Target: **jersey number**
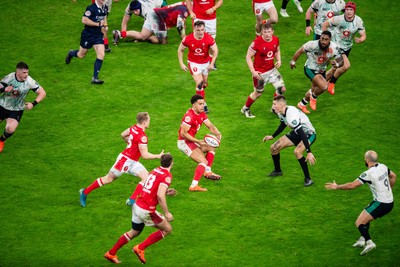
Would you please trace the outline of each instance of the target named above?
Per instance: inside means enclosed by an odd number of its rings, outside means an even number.
[[[156,180],[156,176],[154,174],[150,174],[146,180],[146,181],[143,187],[148,190],[150,190],[151,189],[153,185],[155,180]]]

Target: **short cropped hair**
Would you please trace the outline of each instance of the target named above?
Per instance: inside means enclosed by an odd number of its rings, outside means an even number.
[[[374,151],[370,150],[365,153],[365,158],[371,162],[372,162],[376,163],[378,160],[378,154]]]
[[[263,23],[261,27],[263,31],[264,30],[266,29],[270,29],[274,30],[273,25],[271,23],[267,22],[265,23]]]
[[[149,116],[148,112],[139,112],[136,117],[136,120],[138,124],[142,124],[144,122],[148,121],[149,117]]]
[[[272,100],[276,101],[281,102],[279,101],[284,101],[286,104],[286,100],[285,96],[281,95],[278,95]]]
[[[204,97],[200,95],[196,94],[197,95],[192,96],[191,100],[191,104],[193,104],[197,102],[199,100],[204,99]]]
[[[322,35],[326,35],[330,37],[328,38],[332,38],[332,35],[330,31],[326,30],[322,32],[321,35],[322,37]]]
[[[22,62],[17,63],[16,68],[16,69],[20,69],[20,70],[24,69],[29,70],[29,69],[28,65],[24,62],[20,61]]]
[[[163,154],[160,159],[161,166],[165,168],[166,168],[170,167],[173,161],[173,158],[171,154]]]
[[[194,24],[194,28],[195,27],[205,26],[205,22],[201,20],[197,20]]]

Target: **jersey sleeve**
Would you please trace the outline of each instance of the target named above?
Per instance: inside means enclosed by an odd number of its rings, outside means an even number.
[[[300,115],[296,108],[289,108],[287,111],[286,119],[289,127],[293,129],[295,129],[299,127],[301,127]]]
[[[359,181],[363,184],[368,183],[370,183],[370,180],[368,179],[368,175],[367,171],[363,172],[357,179]]]
[[[314,41],[310,41],[306,43],[303,45],[303,47],[304,51],[309,52],[313,50],[314,48]]]

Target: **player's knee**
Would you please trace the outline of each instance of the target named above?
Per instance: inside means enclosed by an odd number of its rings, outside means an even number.
[[[163,230],[164,236],[165,236],[169,235],[172,231],[172,227],[170,224]]]
[[[303,156],[303,150],[296,147],[294,150],[294,154],[298,160],[300,158]]]
[[[278,147],[274,144],[273,143],[270,147],[270,153],[273,155],[277,154],[279,151]]]

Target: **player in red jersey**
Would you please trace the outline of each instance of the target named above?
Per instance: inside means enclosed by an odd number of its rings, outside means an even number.
[[[144,182],[148,175],[148,171],[146,169],[139,161],[140,157],[144,159],[155,159],[160,158],[164,153],[164,149],[158,154],[153,154],[148,151],[148,139],[145,130],[150,126],[150,115],[146,112],[139,112],[136,118],[137,123],[121,133],[122,138],[127,144],[126,149],[120,153],[107,175],[96,179],[92,184],[85,188],[80,189],[80,203],[82,207],[86,207],[86,201],[87,195],[96,189],[112,182],[122,175],[124,172],[132,175],[137,176],[141,179],[134,192],[131,197],[126,201],[128,205],[132,205],[142,187]],[[128,203],[130,199],[132,203]]]
[[[154,227],[160,229],[151,234],[141,243],[133,247],[132,251],[137,255],[139,260],[144,264],[146,263],[145,254],[145,249],[149,246],[159,241],[171,233],[172,228],[169,222],[173,221],[173,216],[169,211],[166,199],[166,192],[172,181],[172,175],[170,172],[173,165],[173,157],[169,154],[165,154],[161,156],[161,166],[153,170],[148,176],[139,195],[137,200],[132,208],[132,229],[122,235],[111,249],[105,253],[104,257],[108,260],[114,263],[119,263],[121,262],[116,255],[117,251],[131,240],[141,234],[145,225]],[[156,210],[158,203],[159,204],[166,217]]]
[[[199,20],[194,23],[194,32],[185,37],[182,41],[178,49],[178,58],[180,66],[183,71],[188,71],[188,68],[195,82],[196,86],[196,94],[202,95],[205,99],[205,93],[204,89],[208,86],[208,75],[209,71],[213,70],[213,67],[218,55],[218,48],[216,43],[214,39],[209,34],[205,32],[205,23]],[[188,48],[188,67],[183,62],[183,53],[186,48]],[[207,105],[205,103],[204,110],[207,114],[208,112]],[[212,59],[210,63],[209,59],[209,54],[211,51]]]
[[[220,180],[221,176],[216,174],[211,171],[211,167],[215,156],[215,148],[211,147],[204,142],[203,139],[196,139],[195,135],[196,135],[202,124],[203,124],[209,129],[212,134],[216,135],[219,140],[221,140],[221,134],[217,128],[213,125],[204,112],[204,99],[201,95],[195,94],[191,99],[192,108],[187,111],[183,117],[180,128],[178,132],[178,140],[177,145],[179,150],[185,154],[198,164],[196,168],[191,186],[189,188],[190,191],[207,191],[207,189],[198,185],[199,181],[203,175],[208,179],[215,180]]]
[[[217,17],[216,11],[223,5],[223,0],[185,0],[188,9],[191,17],[193,26],[195,22],[200,20],[205,22],[205,32],[209,33],[215,40],[217,33]],[[212,64],[214,70],[218,70],[217,69],[216,65],[214,60],[214,64]]]
[[[250,45],[247,52],[246,59],[247,64],[252,74],[254,90],[247,98],[247,101],[240,111],[248,118],[253,118],[255,117],[250,110],[251,105],[261,96],[264,91],[265,85],[267,83],[271,83],[275,89],[274,97],[278,95],[282,95],[286,90],[282,77],[277,69],[281,66],[281,59],[279,41],[278,37],[274,36],[274,30],[272,25],[268,23],[262,24],[262,35],[257,37]],[[254,61],[251,59],[254,58]]]
[[[257,35],[261,35],[261,27],[263,23],[263,13],[267,13],[269,17],[266,22],[272,24],[277,23],[278,21],[278,14],[276,9],[272,0],[252,0],[253,10],[254,13],[256,17],[256,24],[255,28],[256,32]]]
[[[188,10],[184,2],[179,2],[177,3],[160,8],[155,8],[148,12],[147,16],[143,25],[141,32],[133,31],[126,31],[126,38],[132,38],[136,40],[144,41],[148,41],[155,44],[167,44],[167,30],[173,27],[177,27],[178,32],[183,39],[185,36],[185,21],[189,14]]]

